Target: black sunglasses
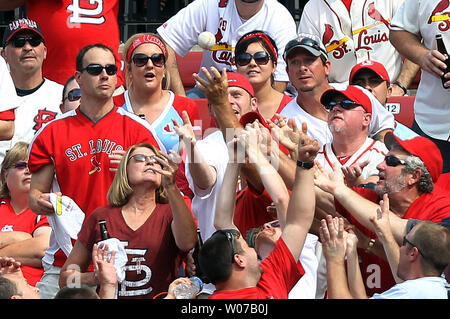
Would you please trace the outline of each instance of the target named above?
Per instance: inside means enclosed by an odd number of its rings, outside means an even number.
[[[326,108],[326,109],[331,111],[335,106],[339,105],[343,108],[347,110],[354,108],[361,105],[353,101],[347,99],[339,102],[336,102],[332,101],[323,106]]]
[[[111,76],[116,74],[118,69],[117,70],[117,66],[113,64],[108,64],[104,66],[103,66],[99,64],[89,64],[89,65],[82,69],[81,71],[87,70],[86,71],[91,75],[92,75],[96,76],[102,73],[103,69],[105,69],[106,73]]]
[[[236,56],[235,60],[238,65],[240,66],[244,66],[249,64],[253,58],[256,64],[261,65],[265,65],[269,62],[270,58],[269,54],[267,52],[263,51],[259,51],[252,55],[249,53],[242,53]]]
[[[18,162],[17,162],[8,167],[7,169],[12,168],[20,169],[20,170],[24,169],[28,167],[28,163],[24,161],[20,161]]]
[[[132,58],[132,60],[135,65],[135,66],[140,67],[145,66],[148,62],[149,58],[151,60],[154,66],[158,67],[162,67],[165,63],[165,58],[164,54],[160,53],[156,53],[150,56],[147,55],[142,53],[136,53]]]
[[[27,41],[31,46],[35,47],[39,46],[43,41],[43,39],[41,37],[37,36],[33,36],[29,37],[17,37],[12,40],[9,42],[7,43],[12,43],[14,47],[19,48],[23,47],[26,43]]]
[[[407,244],[411,245],[412,247],[416,247],[418,251],[422,256],[422,257],[426,259],[427,258],[416,245],[407,239],[406,236],[403,237],[402,246],[405,246]]]
[[[405,165],[406,163],[405,161],[398,158],[392,155],[387,155],[389,156],[385,156],[385,159],[386,165],[393,167],[395,167],[399,165]]]
[[[81,97],[81,89],[77,88],[75,88],[68,92],[68,95],[64,98],[63,102],[68,99],[68,100],[72,102],[75,101],[79,100]]]
[[[217,230],[213,235],[216,233],[220,233],[225,235],[225,237],[226,237],[231,249],[231,263],[235,262],[234,261],[234,255],[236,254],[235,250],[234,239],[235,237],[238,238],[240,237],[240,233],[238,230],[234,229],[220,229],[222,230]]]
[[[285,52],[287,52],[294,47],[299,46],[308,46],[320,52],[326,57],[327,57],[327,53],[320,45],[317,41],[313,39],[308,37],[305,37],[300,40],[296,39],[292,40],[287,43],[285,47]]]

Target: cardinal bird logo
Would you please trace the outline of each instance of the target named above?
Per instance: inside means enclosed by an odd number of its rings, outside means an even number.
[[[322,37],[322,42],[325,46],[330,42],[334,35],[334,27],[329,24],[325,24],[325,30]]]
[[[436,7],[432,12],[428,21],[428,24],[432,24],[430,23],[433,22],[433,17],[437,15],[437,13],[441,12],[447,9],[450,5],[450,1],[448,0],[441,0]]]
[[[100,172],[101,170],[101,166],[100,168],[101,163],[97,161],[95,154],[91,159],[91,164],[93,165],[94,169],[92,169],[89,173],[89,175],[91,175],[96,172]]]
[[[374,3],[373,2],[369,4],[368,9],[368,13],[371,18],[377,21],[379,21],[386,25],[386,27],[390,28],[389,27],[389,23],[381,14],[375,7]]]

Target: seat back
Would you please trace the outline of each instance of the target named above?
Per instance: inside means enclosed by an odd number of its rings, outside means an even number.
[[[203,53],[202,51],[191,51],[183,57],[176,55],[178,67],[182,83],[186,91],[192,89],[195,85],[195,80],[192,75],[194,73],[198,73],[200,69]]]
[[[391,112],[394,116],[397,121],[410,128],[411,128],[414,120],[414,106],[415,96],[392,96],[387,99],[386,106],[387,110]]]

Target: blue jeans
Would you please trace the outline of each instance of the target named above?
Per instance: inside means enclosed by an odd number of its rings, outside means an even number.
[[[206,98],[206,96],[196,87],[194,87],[186,92],[186,96],[189,98],[194,99],[199,99]]]

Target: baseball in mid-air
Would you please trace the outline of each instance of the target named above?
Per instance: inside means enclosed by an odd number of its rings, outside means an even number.
[[[198,37],[198,45],[202,48],[206,50],[208,50],[212,48],[216,43],[216,41],[215,37],[212,33],[208,31],[203,31],[205,32],[200,33]]]

